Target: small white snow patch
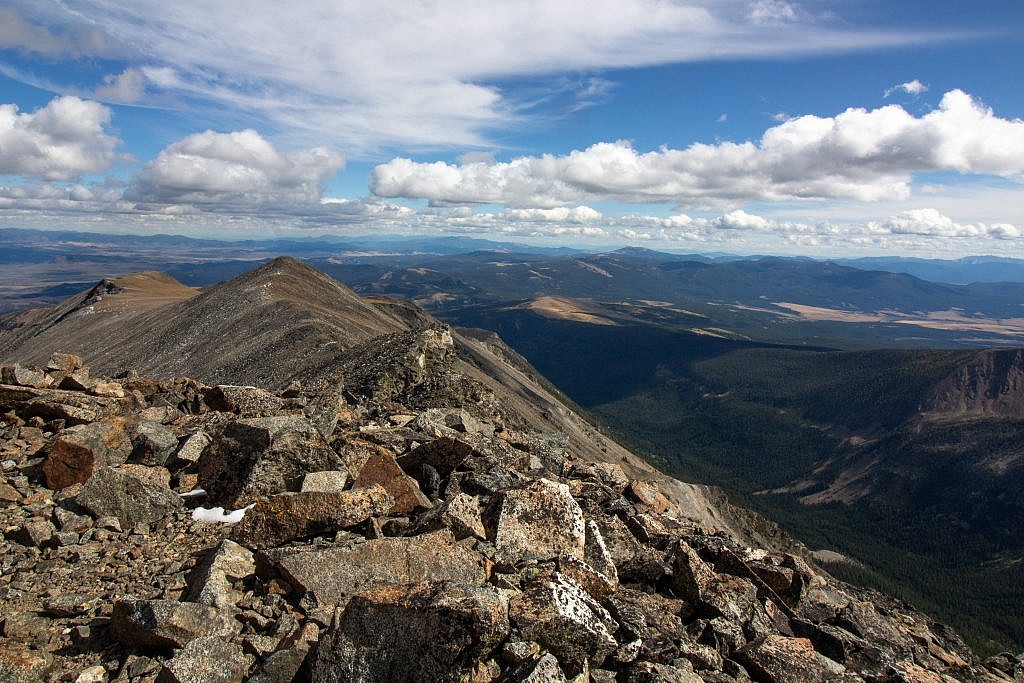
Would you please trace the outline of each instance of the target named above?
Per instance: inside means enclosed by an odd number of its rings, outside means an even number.
[[[203,489],[198,487],[189,491],[179,494],[181,498],[186,498],[200,496],[204,496],[207,492]]]
[[[202,507],[198,507],[192,511],[192,520],[214,523],[236,524],[242,520],[246,511],[252,508],[254,503],[244,508],[226,513],[223,507],[218,507],[210,509]]]

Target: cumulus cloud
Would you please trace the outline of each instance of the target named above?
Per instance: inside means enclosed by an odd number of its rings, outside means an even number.
[[[866,226],[868,232],[876,234],[911,235],[930,237],[961,238],[974,238],[985,237],[1003,240],[1020,239],[1021,230],[1012,224],[1004,223],[991,224],[981,223],[958,223],[933,208],[925,208],[902,212],[881,222],[869,222]]]
[[[928,91],[929,87],[917,79],[895,85],[887,89],[884,94],[884,98],[888,98],[894,94],[901,92],[916,97]]]
[[[875,109],[851,108],[834,117],[800,116],[768,129],[758,142],[694,144],[682,150],[666,148],[640,153],[626,141],[604,142],[561,156],[519,157],[507,162],[450,164],[397,158],[373,168],[370,189],[379,196],[417,198],[453,203],[499,203],[522,208],[551,208],[594,199],[612,199],[637,203],[670,202],[689,206],[798,199],[852,199],[866,201],[909,198],[914,172],[943,170],[1018,178],[1024,171],[1024,120],[1002,118],[961,90],[946,92],[937,109],[917,118],[896,104]]]
[[[344,166],[344,158],[336,152],[320,147],[284,154],[256,131],[248,129],[229,133],[207,131],[191,135],[166,147],[135,178],[125,194],[126,199],[142,204],[193,205],[208,210],[247,210],[256,207],[293,204],[319,204],[326,180]]]
[[[519,76],[566,74],[723,58],[757,58],[868,49],[919,42],[932,37],[908,32],[855,28],[838,20],[804,15],[782,0],[760,0],[754,3],[645,0],[566,0],[559,2],[508,2],[504,0],[440,0],[428,3],[379,3],[350,0],[314,0],[298,4],[267,0],[233,3],[180,0],[175,2],[83,0],[73,3],[43,3],[13,0],[42,32],[34,39],[18,29],[4,29],[10,43],[52,54],[73,54],[63,27],[80,22],[82,16],[124,41],[166,89],[181,100],[227,107],[332,144],[367,150],[390,144],[423,147],[446,145],[486,145],[489,131],[523,117],[523,95],[493,85],[496,80]],[[594,78],[579,92],[583,104],[605,95],[608,83]]]
[[[578,206],[573,208],[561,207],[550,209],[509,209],[500,214],[505,218],[515,221],[542,222],[555,222],[579,224],[593,222],[602,218],[602,214],[588,206]]]
[[[0,104],[0,174],[22,175],[50,180],[73,180],[82,174],[103,172],[119,160],[115,150],[121,140],[106,131],[112,113],[107,107],[95,102],[83,100],[73,96],[64,96],[53,99],[45,106],[31,113],[20,112],[16,104]]]

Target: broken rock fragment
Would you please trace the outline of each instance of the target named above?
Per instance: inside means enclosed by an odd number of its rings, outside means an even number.
[[[509,490],[501,494],[495,539],[495,547],[509,559],[516,560],[529,553],[552,557],[564,553],[577,558],[583,558],[586,537],[583,513],[571,494],[567,485],[540,478],[521,488]]]
[[[217,636],[203,636],[190,641],[164,665],[155,683],[241,683],[247,675],[254,661],[253,657],[245,653],[240,645],[228,642]]]
[[[431,507],[431,502],[422,492],[416,480],[406,474],[391,455],[375,454],[367,459],[353,485],[353,490],[376,484],[384,487],[393,498],[393,503],[389,512],[395,515],[407,514],[421,508],[425,509]]]
[[[316,683],[338,683],[352,681],[439,681],[462,680],[509,635],[508,602],[503,594],[489,588],[450,582],[384,586],[370,590],[353,597],[337,625],[319,645],[311,679]]]
[[[198,464],[200,486],[208,492],[208,503],[237,509],[254,502],[261,497],[289,491],[298,491],[307,472],[340,469],[341,464],[338,456],[315,427],[302,416],[278,416],[238,420],[227,427],[222,435],[203,452]]]
[[[319,534],[330,533],[358,524],[373,516],[387,512],[393,504],[393,497],[382,487],[376,484],[364,488],[341,492],[307,492],[279,494],[269,499],[261,499],[255,505],[232,530],[232,536],[235,541],[250,548],[269,548],[277,546],[287,541]]]
[[[618,644],[613,636],[618,626],[606,610],[585,592],[575,581],[556,573],[550,580],[542,582],[512,599],[510,603],[510,616],[522,637],[536,641],[556,655],[561,662],[568,664],[579,670],[587,663],[599,664],[617,648]]]
[[[210,553],[200,566],[188,594],[188,600],[194,602],[218,608],[233,607],[243,595],[233,587],[233,583],[247,578],[255,573],[255,561],[252,552],[233,541],[225,538],[216,550]]]
[[[444,530],[413,537],[382,538],[351,546],[299,552],[286,555],[278,561],[278,568],[291,585],[301,593],[310,595],[318,605],[335,605],[344,603],[351,596],[364,590],[388,584],[406,584],[430,581],[456,581],[480,586],[489,578],[485,560],[480,554],[457,544],[450,531]]]
[[[103,467],[86,482],[74,500],[96,517],[116,517],[124,529],[139,523],[151,523],[182,508],[184,503],[177,494],[169,489],[140,476],[132,471],[132,466],[126,465],[115,467]]]
[[[173,648],[181,648],[194,639],[204,636],[216,636],[229,638],[241,631],[241,623],[230,614],[205,605],[193,603],[162,600],[142,600],[124,599],[115,603],[111,617],[110,626],[116,639],[124,645],[145,649],[167,651]]]

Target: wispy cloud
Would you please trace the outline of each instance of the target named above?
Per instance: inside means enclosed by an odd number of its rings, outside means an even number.
[[[516,76],[567,74],[730,57],[758,58],[860,50],[911,43],[935,36],[892,31],[860,29],[808,15],[783,0],[761,0],[738,12],[736,2],[663,2],[659,0],[604,0],[520,3],[497,0],[441,0],[431,3],[376,3],[317,0],[296,5],[269,0],[235,3],[90,0],[48,5],[15,0],[11,22],[0,21],[0,48],[31,50],[56,58],[121,50],[134,55],[128,70],[109,83],[115,101],[127,101],[139,93],[138,73],[193,107],[209,106],[259,117],[267,126],[321,144],[340,145],[357,154],[390,147],[421,148],[488,146],[490,133],[526,116],[501,84]],[[582,105],[608,95],[607,82],[595,77],[578,93]]]

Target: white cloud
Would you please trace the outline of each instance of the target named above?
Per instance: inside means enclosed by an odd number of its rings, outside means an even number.
[[[945,93],[938,109],[917,118],[896,104],[870,110],[854,107],[834,117],[800,116],[768,129],[758,142],[695,144],[681,150],[665,148],[645,153],[634,150],[628,142],[599,143],[563,156],[519,157],[507,162],[452,165],[444,162],[422,163],[399,157],[376,167],[371,174],[371,190],[379,196],[417,198],[450,203],[497,203],[526,208],[551,208],[594,199],[611,199],[639,203],[671,202],[691,206],[800,199],[852,199],[866,201],[909,198],[914,172],[944,170],[1015,178],[1024,173],[1024,120],[999,118],[988,108],[958,89]]]
[[[602,214],[588,206],[578,206],[573,208],[561,207],[549,209],[509,209],[500,214],[505,218],[515,221],[540,222],[557,222],[578,224],[593,222],[602,218]]]
[[[31,15],[46,33],[30,41],[11,31],[8,41],[52,54],[71,53],[63,27],[88,22],[122,41],[137,55],[133,62],[152,81],[187,103],[230,108],[279,129],[295,131],[320,142],[371,151],[384,146],[484,146],[491,131],[524,117],[522,96],[494,84],[516,76],[555,75],[724,58],[760,58],[859,50],[914,43],[934,37],[920,33],[859,29],[839,21],[804,15],[782,0],[762,0],[749,7],[733,1],[567,0],[556,2],[508,2],[504,0],[440,0],[428,3],[379,3],[354,0],[313,0],[298,4],[267,0],[233,3],[197,0],[157,1],[78,0],[74,3],[37,3],[15,0],[23,15]],[[584,104],[606,95],[608,82],[592,78],[579,92]]]
[[[719,123],[724,123],[728,121],[728,115],[727,113],[723,113],[715,120]]]
[[[112,111],[101,104],[71,96],[53,98],[45,107],[30,113],[20,112],[15,104],[0,105],[0,173],[33,177],[51,180],[74,180],[82,174],[101,172],[111,167],[118,159],[115,149],[121,141],[106,131]]]
[[[1019,239],[1022,233],[1016,226],[1006,223],[993,224],[977,223],[958,223],[933,208],[925,208],[902,212],[881,222],[869,222],[866,226],[867,232],[878,234],[907,235],[947,238],[991,238],[1003,240]]]
[[[887,89],[884,94],[884,98],[888,98],[894,94],[902,92],[916,97],[928,91],[929,87],[917,79],[896,85]]]
[[[784,0],[758,0],[750,5],[748,13],[749,20],[756,24],[765,25],[774,25],[796,21],[798,17],[796,6]]]
[[[93,97],[105,101],[128,104],[137,102],[142,99],[145,92],[145,78],[140,70],[132,68],[127,68],[119,74],[112,74],[105,76],[103,84],[93,91]]]
[[[202,207],[207,210],[244,210],[271,205],[304,204],[319,204],[326,180],[344,166],[344,160],[340,154],[322,147],[285,154],[255,131],[250,129],[229,133],[205,132],[191,135],[165,148],[138,174],[125,194],[126,199],[143,204],[187,204]]]

